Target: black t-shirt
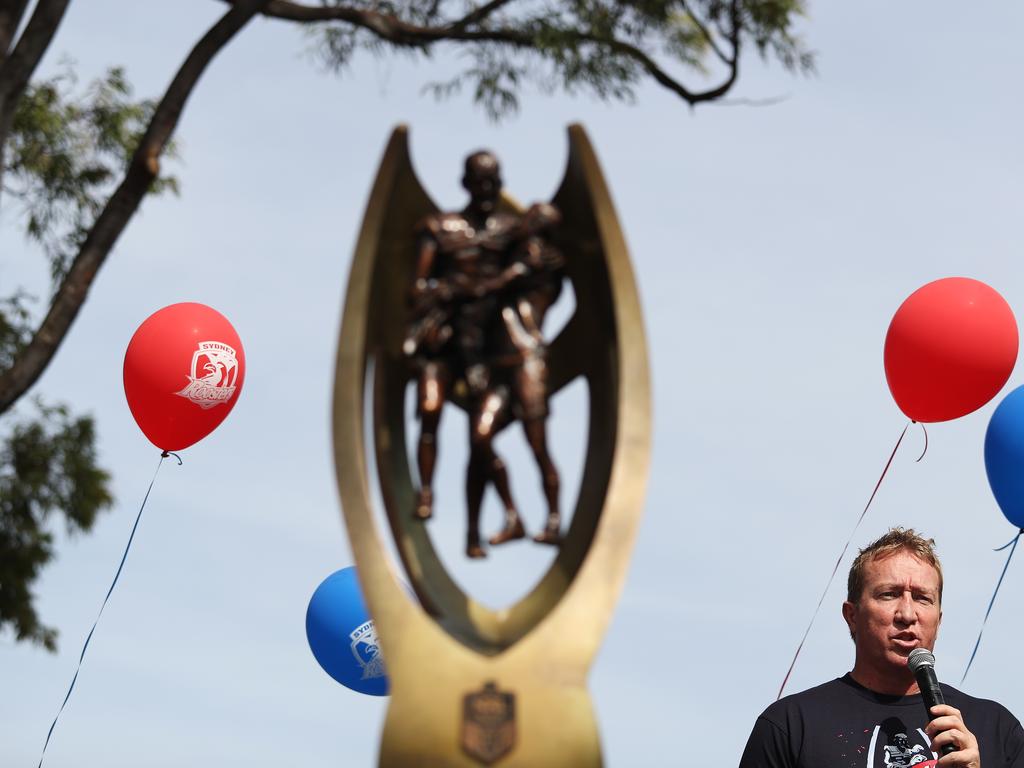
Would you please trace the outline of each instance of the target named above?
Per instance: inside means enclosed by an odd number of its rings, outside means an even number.
[[[924,731],[928,718],[920,694],[901,696],[878,694],[858,684],[848,675],[780,700],[768,707],[756,721],[738,768],[895,768],[932,766],[937,757],[930,749],[930,741]],[[1024,731],[1016,718],[1004,707],[996,702],[974,698],[942,683],[944,701],[961,711],[965,725],[978,739],[982,768],[1024,768]]]

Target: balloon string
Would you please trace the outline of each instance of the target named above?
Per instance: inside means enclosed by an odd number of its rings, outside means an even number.
[[[993,550],[994,552],[998,552],[1003,550],[1012,545],[1015,546],[1018,539],[1020,535],[1024,534],[1024,528],[1022,528],[1015,537],[1008,542],[1002,546]]]
[[[1007,548],[1011,547],[1010,551],[985,614],[975,645],[960,682],[961,685],[964,682],[973,662],[981,642],[983,632],[993,606],[1000,587],[1004,578],[1020,537],[1024,534],[1024,528],[1021,528],[1013,539],[1005,545],[994,550],[997,552]]]
[[[780,687],[776,700],[780,699],[797,660],[834,578],[852,540],[874,499],[891,465],[899,447],[910,425],[908,421],[897,441],[889,458],[857,522],[842,549],[815,610],[795,653]]]
[[[924,445],[923,450],[921,454],[915,462],[919,462],[923,459],[927,452],[929,443],[928,442],[928,435],[927,430],[924,424],[925,423],[917,422],[921,427],[923,432],[924,438]]]
[[[49,729],[39,762],[38,768],[42,766],[44,756],[58,720],[66,705],[75,686],[88,646],[105,607],[115,587],[124,565],[133,540],[141,518],[142,513],[163,462],[169,452],[163,452],[161,456],[143,500],[134,524],[125,550],[112,583],[102,603],[94,623],[87,636],[80,655],[78,665],[64,700]],[[181,460],[177,457],[180,465]]]

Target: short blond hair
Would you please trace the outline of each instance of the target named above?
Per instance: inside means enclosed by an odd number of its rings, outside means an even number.
[[[943,576],[941,564],[934,549],[935,543],[933,539],[923,537],[911,528],[895,527],[860,551],[851,566],[848,577],[848,589],[847,600],[852,603],[858,602],[863,592],[866,566],[870,561],[887,558],[901,551],[906,551],[936,569],[939,579],[939,602],[941,602],[943,583]]]

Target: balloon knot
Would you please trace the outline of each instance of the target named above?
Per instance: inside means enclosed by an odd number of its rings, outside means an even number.
[[[179,467],[183,464],[182,460],[179,455],[173,452],[168,451],[164,450],[161,454],[161,458],[166,458],[172,456],[177,460]]]

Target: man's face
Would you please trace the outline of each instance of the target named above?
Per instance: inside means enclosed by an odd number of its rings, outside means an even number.
[[[499,197],[502,184],[499,167],[494,156],[487,153],[479,153],[468,160],[463,182],[475,206],[483,212],[490,213],[495,209]]]
[[[858,664],[862,663],[882,674],[894,668],[906,668],[908,654],[917,647],[933,649],[941,617],[939,590],[939,575],[935,568],[904,549],[889,556],[870,560],[866,565],[863,590],[857,602],[844,602],[843,613],[855,642]]]

